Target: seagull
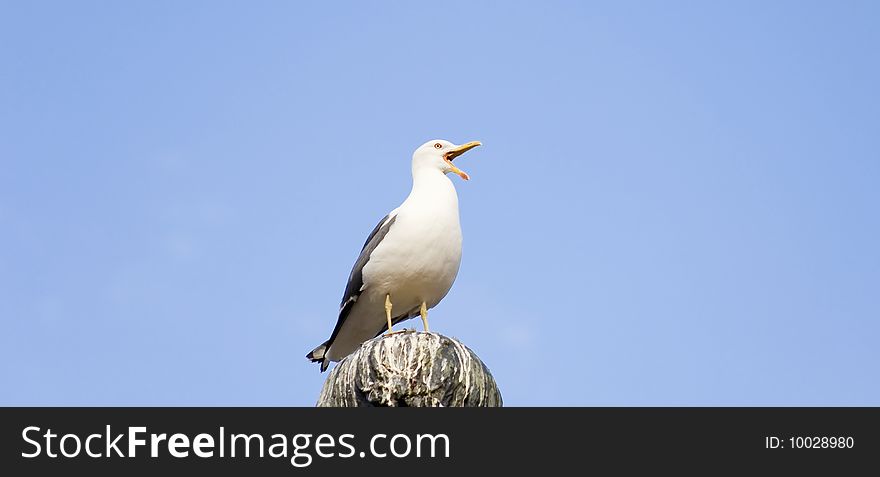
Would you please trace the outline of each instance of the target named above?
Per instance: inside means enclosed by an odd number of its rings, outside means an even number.
[[[391,326],[420,314],[425,332],[429,330],[427,313],[447,295],[460,268],[462,240],[456,189],[447,174],[452,172],[467,181],[469,176],[453,164],[454,158],[481,144],[478,140],[459,145],[444,140],[431,140],[416,149],[412,157],[412,190],[401,205],[386,215],[370,233],[352,269],[342,298],[337,322],[328,340],[306,355],[309,360],[320,363],[320,370],[325,372],[331,361],[339,361],[354,351],[360,344],[385,332],[394,333]]]

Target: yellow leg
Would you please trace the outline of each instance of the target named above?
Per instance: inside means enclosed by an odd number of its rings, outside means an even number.
[[[428,311],[425,302],[422,302],[420,310],[420,314],[423,322],[424,331],[429,333],[428,318]]]
[[[387,322],[387,334],[393,334],[392,327],[392,314],[391,316],[392,308],[392,304],[390,298],[390,294],[386,295],[385,307]]]

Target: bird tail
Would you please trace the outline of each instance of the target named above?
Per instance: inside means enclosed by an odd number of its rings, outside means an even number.
[[[323,372],[328,368],[330,362],[325,355],[329,344],[329,340],[328,340],[317,347],[306,355],[307,359],[313,362],[321,362],[320,371]]]

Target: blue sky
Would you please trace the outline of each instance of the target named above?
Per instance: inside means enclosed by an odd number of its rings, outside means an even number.
[[[432,329],[464,340],[492,369],[508,405],[880,405],[880,320],[880,143],[880,70],[877,2],[444,2],[443,6],[402,2],[5,2],[0,9],[0,405],[313,405],[325,377],[302,356],[330,334],[347,276],[368,231],[410,191],[410,153],[429,138],[485,143],[459,160],[473,180],[458,182],[464,240],[463,266],[452,292],[432,313]]]

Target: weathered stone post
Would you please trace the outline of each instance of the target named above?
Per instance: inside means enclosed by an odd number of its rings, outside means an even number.
[[[316,404],[320,407],[502,407],[501,394],[487,367],[472,351],[459,341],[436,333],[406,331],[395,335],[377,337],[364,343],[360,348],[337,364],[329,374]]]

